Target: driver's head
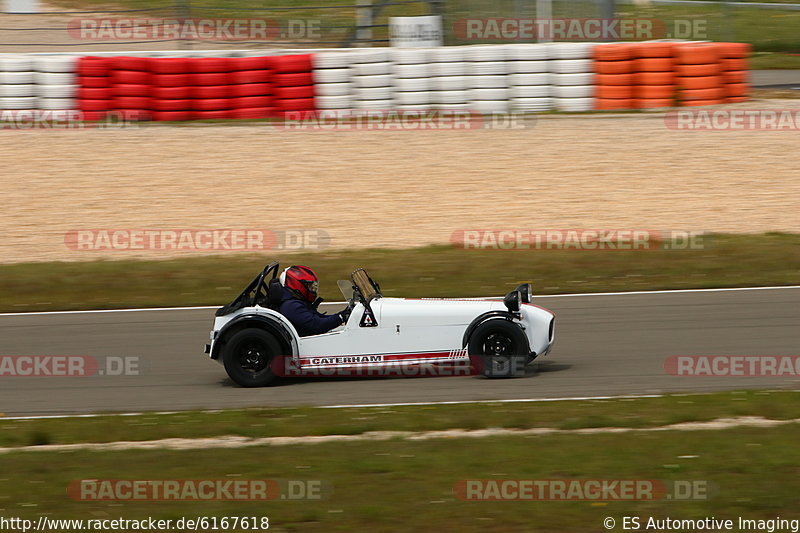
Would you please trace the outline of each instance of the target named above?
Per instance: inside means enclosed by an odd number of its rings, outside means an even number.
[[[300,265],[294,265],[284,270],[280,276],[281,284],[294,292],[297,296],[310,302],[314,302],[317,296],[319,284],[318,278],[314,271],[308,267]]]

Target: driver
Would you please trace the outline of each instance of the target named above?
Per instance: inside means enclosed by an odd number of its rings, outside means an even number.
[[[307,266],[294,265],[284,270],[280,276],[280,281],[283,286],[283,293],[279,311],[283,315],[290,321],[301,337],[325,333],[347,322],[351,312],[349,307],[334,315],[329,316],[316,310],[322,299],[317,297],[319,282],[317,275]]]

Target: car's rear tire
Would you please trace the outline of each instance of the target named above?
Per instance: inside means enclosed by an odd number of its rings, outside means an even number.
[[[468,352],[479,366],[479,371],[488,377],[516,377],[525,375],[525,367],[530,360],[528,342],[523,330],[513,322],[503,319],[493,319],[480,324],[471,335],[468,344]]]
[[[259,328],[246,328],[233,334],[227,341],[223,349],[222,356],[225,369],[231,379],[240,386],[247,387],[259,387],[268,385],[275,380],[276,376],[272,369],[273,360],[281,354],[281,344],[273,335]]]

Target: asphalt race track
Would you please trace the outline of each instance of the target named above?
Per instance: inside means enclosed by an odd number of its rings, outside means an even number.
[[[214,316],[212,309],[152,310],[125,312],[0,315],[1,355],[85,355],[99,358],[138,357],[139,374],[125,376],[97,375],[86,377],[0,377],[0,411],[7,416],[46,415],[104,412],[159,411],[267,406],[326,405],[631,395],[687,391],[798,388],[799,377],[675,377],[664,370],[665,359],[672,355],[800,355],[800,287],[768,290],[714,291],[616,295],[587,295],[533,299],[557,314],[556,343],[552,353],[524,378],[491,380],[478,376],[403,378],[324,378],[288,380],[269,388],[245,389],[233,385],[222,367],[202,353]]]

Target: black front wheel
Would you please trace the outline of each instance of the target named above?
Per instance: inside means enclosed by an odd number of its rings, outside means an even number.
[[[513,322],[502,319],[496,319],[487,321],[479,325],[471,335],[468,345],[468,353],[472,356],[477,356],[481,372],[488,377],[513,377],[525,375],[525,367],[530,360],[527,338],[521,328]]]
[[[276,377],[271,366],[274,358],[281,354],[281,345],[275,337],[266,331],[256,328],[247,328],[236,333],[227,341],[222,354],[224,366],[230,378],[239,385],[245,387],[260,387],[270,384]]]

